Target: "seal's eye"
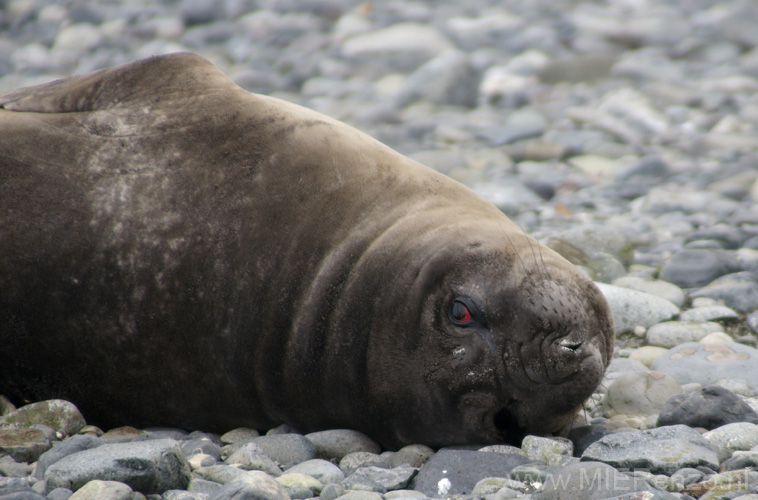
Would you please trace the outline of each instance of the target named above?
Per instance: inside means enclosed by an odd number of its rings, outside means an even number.
[[[460,300],[457,299],[452,302],[449,313],[450,318],[453,323],[457,325],[462,326],[466,325],[472,322],[472,315],[470,310],[468,306]]]

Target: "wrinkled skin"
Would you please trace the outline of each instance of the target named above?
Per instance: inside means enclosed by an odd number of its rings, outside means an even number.
[[[608,306],[592,282],[559,256],[527,236],[493,206],[454,181],[404,157],[354,129],[309,110],[240,89],[206,61],[189,53],[160,57],[0,95],[0,390],[17,401],[65,397],[78,405],[90,423],[101,425],[165,425],[219,431],[241,426],[264,429],[285,422],[302,431],[343,427],[364,431],[388,447],[420,442],[431,446],[515,440],[523,433],[552,432],[569,422],[599,382],[611,356],[613,327]]]

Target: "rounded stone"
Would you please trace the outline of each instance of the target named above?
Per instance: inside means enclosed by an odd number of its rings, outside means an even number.
[[[603,405],[611,416],[616,415],[656,415],[669,397],[682,392],[680,384],[672,377],[660,372],[650,371],[652,372],[635,372],[622,375],[614,381],[608,389]]]
[[[45,425],[64,435],[69,436],[77,433],[85,424],[85,420],[75,405],[65,400],[56,399],[38,402],[26,405],[0,417],[0,427],[28,427],[38,424]]]
[[[416,444],[408,445],[393,453],[386,462],[389,467],[396,467],[405,464],[418,468],[422,467],[430,457],[434,455],[434,450],[426,445]]]
[[[280,434],[261,436],[252,440],[263,452],[267,456],[285,468],[292,465],[312,459],[316,457],[316,448],[310,440],[300,434],[288,433],[286,434]]]
[[[292,473],[305,474],[318,480],[324,485],[334,483],[338,483],[343,480],[345,476],[341,469],[332,462],[322,459],[312,459],[298,464],[286,470],[287,474]]]
[[[746,451],[758,446],[758,427],[755,423],[743,422],[730,423],[704,433],[703,437],[716,452],[721,463],[731,456],[734,451]]]
[[[684,303],[685,297],[684,293],[680,287],[666,281],[640,277],[636,276],[625,276],[614,280],[611,284],[655,295],[668,300],[678,307],[682,307]]]
[[[231,444],[243,441],[248,441],[260,436],[260,434],[257,430],[253,429],[243,428],[238,428],[227,432],[219,437],[223,444]]]
[[[601,283],[596,284],[608,302],[613,314],[615,329],[617,335],[631,331],[638,326],[648,328],[660,322],[671,318],[679,313],[679,308],[667,300],[647,293]]]
[[[528,459],[535,461],[542,461],[549,465],[565,465],[565,457],[571,457],[573,454],[573,444],[569,439],[557,437],[549,438],[530,435],[526,435],[522,441],[522,449]]]
[[[133,490],[127,485],[123,483],[115,481],[91,480],[74,493],[68,500],[132,500]]]
[[[349,453],[361,451],[363,452],[378,453],[381,451],[381,447],[372,439],[363,433],[357,431],[345,429],[334,429],[310,433],[304,436],[314,444],[317,457],[329,460],[340,460]]]
[[[674,254],[662,267],[660,275],[662,279],[686,288],[700,287],[706,285],[717,278],[738,270],[736,260],[732,254],[721,250],[685,249]]]
[[[758,414],[737,395],[722,387],[714,385],[705,387],[701,390],[672,395],[665,403],[660,411],[657,425],[662,426],[680,424],[708,429],[714,429],[730,423],[741,422],[750,422],[758,425]]]
[[[723,332],[723,328],[720,324],[711,322],[694,323],[685,321],[667,321],[653,325],[649,328],[646,335],[646,340],[650,345],[669,348],[688,342],[697,342],[707,335],[714,332]]]
[[[317,495],[320,494],[323,489],[323,484],[315,478],[302,473],[292,472],[288,472],[276,478],[277,482],[286,488],[307,488]]]
[[[642,364],[648,367],[659,357],[667,352],[666,348],[654,346],[643,346],[636,349],[630,354],[629,358]]]
[[[387,460],[386,458],[375,453],[367,452],[354,452],[346,454],[340,461],[339,467],[347,476],[358,468],[366,466],[376,466],[383,467],[387,466]]]

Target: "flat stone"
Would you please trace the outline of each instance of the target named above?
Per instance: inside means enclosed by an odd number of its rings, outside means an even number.
[[[5,454],[10,455],[16,462],[33,462],[52,446],[50,441],[42,430],[34,428],[7,428],[5,429],[0,429],[0,454]]]
[[[429,459],[410,484],[411,488],[420,492],[431,498],[449,495],[465,495],[470,494],[477,482],[487,477],[501,477],[518,465],[529,463],[529,459],[523,456],[514,454],[510,455],[466,450],[442,449]]]
[[[704,465],[716,470],[719,463],[717,456],[708,443],[698,432],[684,425],[675,425],[647,430],[617,433],[605,436],[588,447],[582,455],[581,461],[600,461],[618,468],[645,469],[651,472],[669,475],[684,467],[695,467]]]
[[[694,342],[679,345],[669,350],[667,354],[659,357],[651,364],[651,369],[669,374],[681,384],[686,384],[695,382],[704,386],[716,384],[721,379],[744,379],[753,389],[758,389],[758,350],[751,347],[736,343],[706,343]]]
[[[128,485],[134,490],[145,494],[160,493],[169,489],[185,489],[190,479],[190,468],[176,441],[169,439],[110,444],[106,444],[95,448],[82,451],[63,457],[47,469],[44,475],[49,490],[59,487],[65,487],[75,491],[93,479],[117,480]]]

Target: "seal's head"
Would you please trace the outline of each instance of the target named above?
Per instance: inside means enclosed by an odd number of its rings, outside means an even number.
[[[515,442],[525,435],[553,432],[570,423],[602,378],[612,354],[614,325],[608,305],[592,281],[554,252],[517,231],[503,231],[500,224],[479,223],[475,237],[447,234],[442,240],[448,242],[421,269],[408,292],[408,309],[398,303],[393,313],[403,318],[418,318],[417,335],[393,339],[393,356],[386,355],[387,344],[382,342],[382,359],[397,359],[394,369],[381,368],[392,385],[400,394],[386,394],[382,401],[396,401],[393,418],[384,424],[392,427],[400,443],[422,441],[429,444]]]

